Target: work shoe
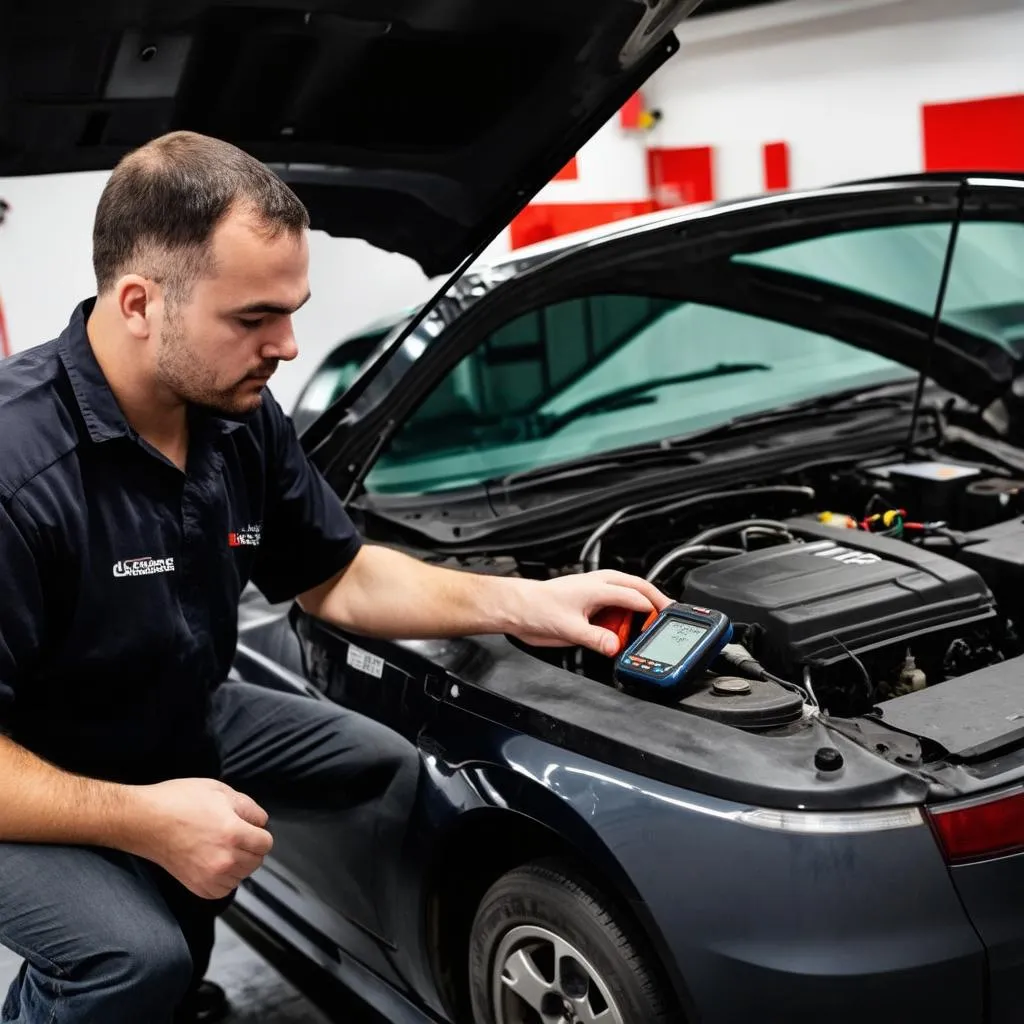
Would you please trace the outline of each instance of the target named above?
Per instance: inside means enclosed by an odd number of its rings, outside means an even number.
[[[232,1009],[223,989],[219,985],[204,979],[195,992],[190,994],[175,1013],[174,1024],[211,1024],[227,1019]]]

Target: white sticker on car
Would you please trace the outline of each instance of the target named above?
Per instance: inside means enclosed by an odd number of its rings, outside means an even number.
[[[347,664],[359,671],[379,679],[383,676],[384,660],[368,652],[350,644],[347,653]]]

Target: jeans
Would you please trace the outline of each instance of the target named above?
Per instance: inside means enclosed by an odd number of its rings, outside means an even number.
[[[231,900],[207,901],[195,896],[154,864],[121,852],[89,847],[0,843],[0,942],[25,960],[0,1010],[0,1022],[22,1024],[170,1024],[176,1006],[202,978],[210,960],[216,917]],[[328,702],[231,681],[215,690],[212,715],[223,763],[222,780],[265,806],[274,822],[272,806],[287,805],[290,790],[301,804],[319,792],[343,804],[346,792],[358,800],[381,799],[393,818],[407,811],[419,766],[413,746],[385,727]]]

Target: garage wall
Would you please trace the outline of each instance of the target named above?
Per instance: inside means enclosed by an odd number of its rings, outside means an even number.
[[[686,21],[679,29],[681,51],[642,88],[642,107],[659,115],[649,131],[628,130],[617,117],[576,157],[574,174],[548,185],[500,242],[515,247],[571,230],[669,206],[754,195],[769,189],[814,187],[850,179],[957,166],[1024,170],[1024,65],[1019,46],[1024,37],[1024,0],[780,0],[776,3]]]
[[[651,147],[713,146],[716,198],[730,198],[764,190],[762,144],[788,142],[791,186],[813,187],[845,179],[923,169],[922,105],[1024,92],[1024,3],[1020,0],[791,0],[780,4],[695,20],[681,27],[681,53],[649,82],[644,91],[649,103],[662,111],[662,119],[650,133]]]

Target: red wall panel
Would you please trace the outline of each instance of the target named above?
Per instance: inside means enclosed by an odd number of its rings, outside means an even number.
[[[927,171],[963,170],[1024,171],[1024,94],[949,103],[926,105],[922,111],[925,167]]]
[[[530,205],[514,218],[510,226],[511,234],[511,245],[513,249],[562,235],[650,212],[654,207],[650,201],[635,202],[540,204]]]
[[[650,192],[656,209],[710,201],[714,199],[714,153],[711,147],[689,147],[681,148],[648,150],[648,169]]]
[[[763,152],[764,187],[766,191],[785,190],[790,187],[790,177],[789,148],[786,142],[765,143]]]
[[[641,92],[635,92],[619,110],[619,120],[621,127],[631,130],[638,129],[644,109],[644,100]]]
[[[556,174],[552,180],[556,181],[569,180],[578,180],[578,174],[577,158],[574,156],[565,167],[564,167]]]

